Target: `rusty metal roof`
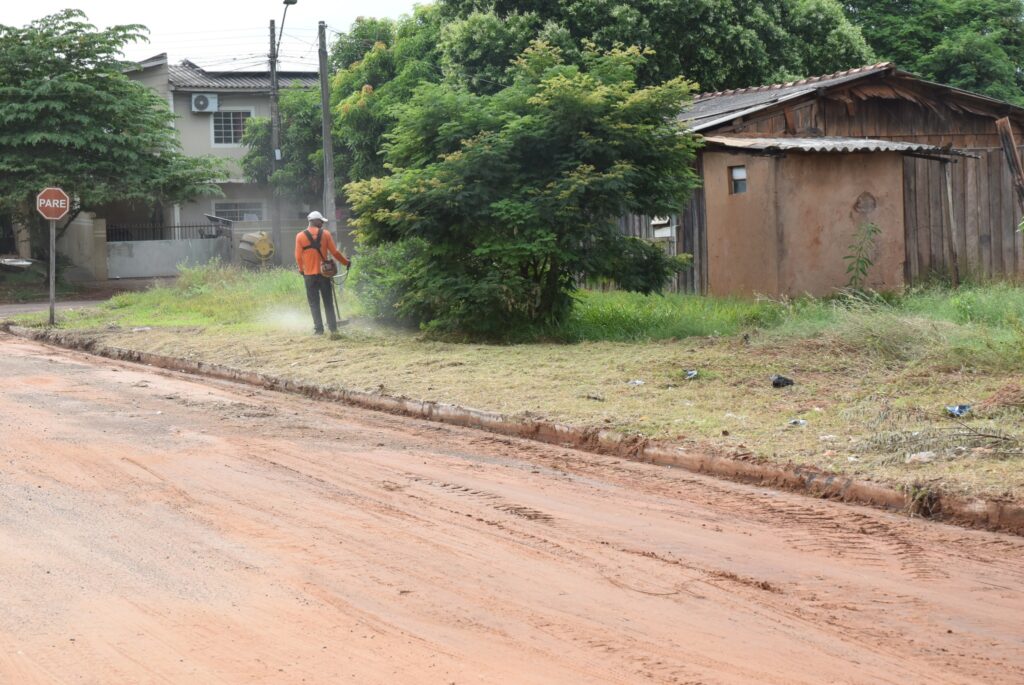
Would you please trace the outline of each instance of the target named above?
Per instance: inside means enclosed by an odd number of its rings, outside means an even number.
[[[704,140],[711,146],[763,152],[784,152],[788,151],[838,153],[873,152],[890,152],[942,156],[960,156],[958,152],[950,149],[931,145],[909,142],[847,137],[771,137],[705,136]]]
[[[170,84],[174,90],[243,91],[270,92],[270,71],[247,72],[239,71],[225,71],[217,72],[204,70],[188,60],[179,65],[168,66]],[[319,84],[319,72],[278,72],[279,84],[284,88],[296,82],[305,87],[313,87]]]
[[[775,104],[806,95],[817,90],[895,70],[895,64],[884,62],[826,75],[811,77],[791,82],[700,94],[695,97],[691,108],[680,115],[680,119],[689,123],[691,130],[698,131],[728,122],[737,117],[750,114]]]
[[[926,80],[917,75],[899,70],[893,63],[883,62],[821,76],[816,76],[790,82],[702,94],[695,96],[692,106],[677,117],[692,130],[697,132],[728,124],[738,118],[748,116],[782,103],[804,97],[820,90],[827,90],[839,86],[863,89],[869,84],[846,85],[860,80],[879,79],[883,77],[890,89],[887,95],[873,95],[873,97],[903,97],[932,108],[943,106],[984,116],[1011,116],[1024,124],[1024,108],[981,94]],[[905,86],[920,85],[933,92],[921,102],[922,94],[916,90],[912,92]]]

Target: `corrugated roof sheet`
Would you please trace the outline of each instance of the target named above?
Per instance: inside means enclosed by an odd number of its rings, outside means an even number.
[[[791,82],[701,94],[695,97],[692,107],[680,115],[680,119],[689,123],[691,129],[697,131],[727,122],[738,116],[754,112],[776,103],[802,96],[821,88],[829,87],[895,69],[892,63],[884,62],[827,75],[811,77]]]
[[[231,71],[218,72],[206,71],[187,61],[184,64],[168,66],[170,85],[176,89],[270,91],[270,71],[251,72]],[[317,72],[278,72],[278,79],[282,89],[296,82],[305,87],[311,87],[319,85],[319,76]]]
[[[956,151],[931,145],[910,142],[841,137],[826,137],[798,138],[794,137],[774,138],[727,136],[707,136],[703,138],[708,144],[737,149],[783,152],[787,151],[848,153],[859,152],[886,152],[915,153],[933,155],[959,155]]]

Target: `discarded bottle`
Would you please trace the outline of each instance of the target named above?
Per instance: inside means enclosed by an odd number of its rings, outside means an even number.
[[[781,375],[776,374],[776,375],[771,376],[771,383],[774,388],[780,388],[794,385],[794,381],[791,379]]]
[[[788,422],[788,425],[802,427],[807,425],[807,421],[804,419],[793,419]]]
[[[685,370],[685,380],[693,380],[698,378],[699,373],[697,369]]]
[[[950,417],[961,418],[971,411],[971,405],[967,404],[957,404],[959,405],[946,406],[946,411]]]

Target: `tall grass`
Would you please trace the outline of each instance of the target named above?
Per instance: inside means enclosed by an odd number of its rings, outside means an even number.
[[[1024,289],[1009,283],[968,286],[955,291],[942,286],[913,290],[899,297],[844,296],[831,300],[832,313],[828,323],[803,332],[803,337],[818,337],[831,344],[839,351],[870,356],[885,362],[908,363],[924,363],[946,369],[970,369],[1000,372],[1020,372],[1024,367]],[[776,333],[781,336],[800,337],[801,319],[797,317],[784,323]]]
[[[831,298],[800,298],[792,300],[749,300],[678,295],[648,296],[617,292],[584,292],[579,295],[577,305],[566,324],[548,336],[568,342],[591,341],[639,342],[701,336],[730,336],[757,329],[769,343],[785,344],[802,339],[814,339],[841,354],[862,355],[886,363],[924,363],[942,368],[1010,372],[1024,370],[1024,288],[1004,283],[951,290],[940,286],[911,291],[901,296],[847,291]]]
[[[552,337],[568,342],[591,341],[638,341],[682,338],[696,336],[730,336],[747,329],[778,325],[787,315],[787,305],[769,301],[752,301],[729,298],[709,298],[687,295],[644,295],[622,292],[597,292],[583,291],[577,295],[577,302],[569,318],[560,328],[546,332]]]

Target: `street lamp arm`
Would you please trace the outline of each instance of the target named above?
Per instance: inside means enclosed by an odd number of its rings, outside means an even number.
[[[279,33],[275,47],[275,56],[279,56],[281,40],[282,40],[285,20],[289,6],[296,4],[298,0],[284,0],[283,4],[285,5],[281,23]]]

